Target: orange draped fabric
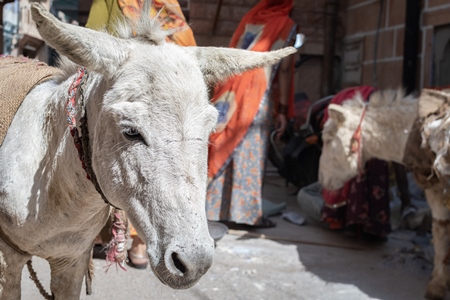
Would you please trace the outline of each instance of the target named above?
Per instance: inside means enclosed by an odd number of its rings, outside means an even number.
[[[210,180],[214,178],[246,134],[247,130],[252,123],[259,109],[261,101],[268,87],[268,77],[265,70],[261,68],[247,72],[239,76],[235,76],[215,89],[212,101],[219,110],[219,122],[215,133],[211,134],[209,151],[208,166]],[[276,1],[272,0],[263,0],[247,13],[240,23],[233,36],[229,46],[237,49],[237,47],[254,51],[269,51],[283,46],[295,23],[289,18],[289,14],[293,7],[293,0]],[[293,97],[294,91],[293,84],[290,90],[290,97],[289,106],[293,108]],[[248,31],[249,27],[253,27],[253,32]],[[272,2],[278,2],[276,6],[271,5]]]
[[[161,23],[164,30],[176,30],[173,34],[168,37],[168,40],[182,46],[196,46],[196,42],[192,30],[187,24],[180,6],[177,0],[153,0],[150,14],[153,18],[156,16]],[[124,16],[132,20],[137,18],[143,6],[143,0],[118,0],[119,6]]]

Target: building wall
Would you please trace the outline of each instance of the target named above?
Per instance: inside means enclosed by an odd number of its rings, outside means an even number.
[[[380,88],[396,88],[400,86],[402,82],[404,26],[405,18],[406,0],[384,0],[381,15],[379,14],[380,10],[380,1],[356,0],[349,0],[346,9],[345,34],[342,51],[343,55],[342,74],[342,87],[357,85],[376,85]],[[378,33],[378,46],[376,52],[374,46],[377,33],[378,22],[380,22],[380,29]]]
[[[422,22],[421,31],[421,41],[419,47],[420,51],[424,54],[421,56],[420,67],[421,71],[419,80],[421,84],[421,87],[426,87],[439,85],[437,78],[436,70],[441,62],[440,53],[437,53],[437,49],[440,48],[440,44],[442,43],[440,33],[447,31],[445,38],[444,45],[449,45],[450,37],[450,15],[450,1],[446,0],[424,0],[424,5],[421,18]],[[447,69],[446,77],[449,78],[446,84],[448,85],[450,81],[450,73]]]
[[[344,60],[341,73],[343,87],[359,84],[372,85],[376,81],[379,88],[396,88],[402,85],[402,70],[403,66],[406,0],[384,0],[384,6],[382,12],[375,69],[374,44],[378,20],[378,14],[380,7],[380,0],[348,0],[346,7],[345,35],[342,50]],[[438,31],[448,31],[447,35],[450,40],[450,0],[421,0],[420,29],[418,51],[417,88],[421,88],[436,85],[436,66],[440,63],[434,55]],[[376,73],[376,80],[373,79]]]
[[[296,70],[295,77],[295,88],[297,92],[304,92],[312,101],[319,99],[321,95],[321,89],[324,47],[324,6],[325,0],[318,0],[314,1],[306,0],[294,0],[294,10],[292,14],[293,20],[299,25],[299,29],[301,33],[305,34],[305,43],[300,49],[296,60],[301,58],[310,57]]]
[[[43,41],[37,29],[35,24],[32,19],[30,7],[32,2],[37,2],[32,0],[20,0],[19,3],[20,16],[18,30],[18,39],[19,37],[18,45],[13,49],[11,54],[15,56],[23,55],[38,59],[44,62],[48,62],[48,56],[49,50]],[[50,0],[39,1],[48,11],[50,8]],[[27,49],[28,47],[33,50]]]
[[[19,20],[18,3],[8,3],[4,6],[3,13],[3,40],[4,44],[3,45],[3,49],[0,49],[3,54],[10,54],[12,49],[13,44],[15,44],[17,39],[17,31]]]
[[[20,2],[19,0],[20,11],[19,30],[19,34],[28,34],[28,35],[38,39],[42,39],[38,31],[37,30],[36,26],[32,19],[30,7],[32,2],[37,2],[35,1],[25,0],[21,0]],[[50,8],[50,2],[51,1],[48,0],[44,1],[39,1],[48,11]]]

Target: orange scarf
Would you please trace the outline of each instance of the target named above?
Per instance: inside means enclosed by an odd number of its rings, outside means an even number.
[[[209,179],[214,178],[242,140],[253,121],[259,109],[261,101],[268,87],[267,76],[264,69],[260,68],[232,78],[222,85],[216,87],[212,101],[219,110],[219,123],[214,134],[210,134],[210,141],[208,163]],[[278,5],[274,6],[269,4],[274,0],[263,0],[244,16],[233,36],[229,46],[234,48],[238,46],[253,51],[267,51],[274,50],[275,43],[280,46],[286,41],[295,23],[288,16],[293,7],[293,0],[278,1]],[[292,84],[289,106],[293,108],[293,97],[294,91]]]
[[[168,40],[182,46],[196,46],[196,42],[192,30],[188,25],[179,4],[177,0],[153,0],[150,14],[153,17],[157,16],[162,25],[162,29],[167,30],[171,30],[176,29],[175,33],[168,37]],[[138,17],[143,6],[143,0],[118,0],[119,6],[124,16],[132,20]]]

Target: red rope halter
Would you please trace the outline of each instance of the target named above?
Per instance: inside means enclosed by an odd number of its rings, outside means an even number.
[[[358,126],[355,131],[351,139],[350,150],[351,154],[357,154],[357,158],[359,174],[360,175],[364,173],[364,167],[362,164],[362,123],[366,113],[367,109],[367,105],[365,105]]]
[[[68,92],[68,96],[65,109],[67,114],[67,123],[80,159],[83,168],[86,172],[86,176],[94,185],[97,191],[101,196],[104,202],[117,210],[121,210],[109,202],[101,189],[92,168],[89,147],[89,143],[87,127],[87,121],[84,104],[84,97],[82,90],[85,76],[87,76],[87,72],[85,68],[78,68],[78,72],[70,86]],[[125,270],[124,264],[126,259],[126,243],[127,233],[126,228],[120,215],[114,212],[114,223],[112,227],[112,231],[113,237],[107,248],[107,257],[108,267],[115,263]],[[77,109],[76,98],[78,89],[80,94],[81,120],[80,118],[82,138],[79,136],[79,132],[77,128],[77,123],[76,119],[77,113]]]

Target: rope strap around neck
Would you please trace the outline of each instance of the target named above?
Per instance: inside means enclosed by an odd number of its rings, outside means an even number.
[[[76,116],[77,112],[76,107],[76,96],[78,88],[81,86],[83,78],[87,73],[85,69],[79,67],[77,76],[74,80],[69,87],[68,96],[66,103],[67,123],[71,134],[74,140],[74,143],[77,150],[79,158],[82,164],[83,169],[86,170],[86,166],[84,160],[82,142],[79,136],[78,130],[76,126]],[[87,174],[87,178],[90,180],[89,174]]]
[[[360,121],[351,139],[350,150],[352,154],[357,154],[358,165],[359,175],[362,175],[364,172],[364,167],[362,164],[362,123],[366,113],[368,105],[365,105],[361,116]]]
[[[100,187],[92,167],[90,143],[89,142],[89,136],[88,125],[84,101],[84,96],[82,88],[88,74],[86,68],[78,68],[78,72],[70,86],[68,92],[68,97],[66,103],[67,122],[70,132],[74,140],[74,143],[78,153],[79,158],[86,173],[86,177],[92,182],[95,188],[102,198],[105,203],[117,209],[121,210],[109,202],[103,193]],[[79,89],[80,101],[79,105],[81,109],[80,126],[82,135],[80,139],[78,130],[76,126],[76,119],[77,111],[76,96]]]
[[[84,100],[83,86],[88,74],[86,68],[79,68],[77,75],[69,87],[66,108],[68,126],[78,153],[79,158],[86,173],[86,177],[92,182],[95,188],[102,198],[104,202],[118,211],[122,210],[110,203],[102,191],[97,180],[95,173],[92,167],[91,152],[89,140],[88,122]],[[114,212],[116,220],[112,229],[114,237],[110,243],[108,249],[108,264],[117,263],[123,270],[126,257],[126,251],[124,251],[126,242],[126,231],[123,227],[123,221],[118,217],[120,213]],[[86,271],[86,291],[88,295],[92,293],[91,283],[92,279],[92,271],[89,267]],[[76,101],[77,91],[79,95],[80,119],[81,139],[76,125],[77,107]]]

